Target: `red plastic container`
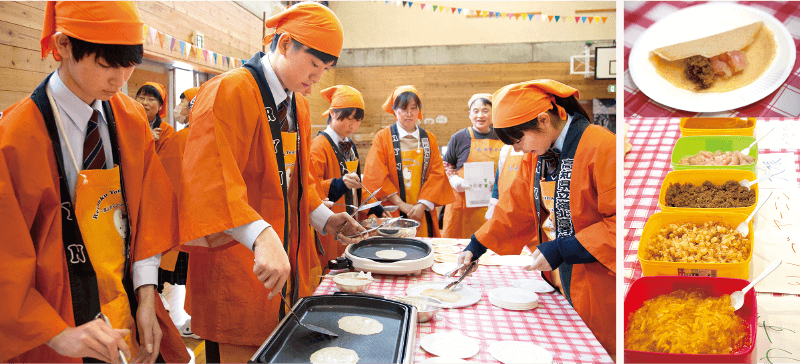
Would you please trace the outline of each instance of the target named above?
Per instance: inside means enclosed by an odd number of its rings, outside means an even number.
[[[628,328],[629,316],[643,306],[644,301],[666,294],[682,289],[686,290],[695,288],[699,288],[712,296],[720,296],[724,294],[729,294],[742,289],[750,283],[746,280],[731,278],[708,277],[668,276],[652,276],[639,278],[632,284],[624,302],[624,328]],[[624,350],[624,362],[629,363],[750,363],[756,340],[757,318],[756,299],[755,292],[751,290],[745,294],[744,306],[735,312],[745,321],[748,333],[742,348],[732,354],[680,354],[660,353],[630,350]]]

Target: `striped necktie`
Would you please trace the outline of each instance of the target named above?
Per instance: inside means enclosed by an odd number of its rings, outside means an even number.
[[[560,161],[560,150],[556,148],[551,148],[541,156],[539,158],[544,162],[548,172],[548,174],[551,178],[555,179],[555,173],[557,169],[558,165]]]
[[[281,127],[281,131],[286,132],[290,131],[290,126],[287,122],[288,118],[287,118],[289,106],[289,99],[288,97],[278,105],[278,119],[280,122]]]
[[[83,170],[100,169],[105,169],[106,157],[98,126],[98,110],[94,110],[92,115],[87,124],[86,136],[84,141],[83,166]]]

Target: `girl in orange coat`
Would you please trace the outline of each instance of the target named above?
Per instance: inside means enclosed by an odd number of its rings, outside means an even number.
[[[525,269],[542,271],[543,277],[561,291],[611,356],[615,353],[616,194],[615,136],[604,128],[589,124],[588,116],[577,101],[578,90],[552,80],[535,80],[507,86],[494,93],[494,121],[497,134],[504,143],[514,146],[515,150],[525,152],[517,177],[505,194],[501,195],[491,219],[476,232],[459,258],[460,263],[477,259],[489,248],[500,254],[518,254],[524,245],[533,242],[533,264]],[[541,228],[549,215],[542,199],[547,195],[554,196],[555,239],[551,240]],[[558,274],[550,273],[558,268]]]
[[[364,176],[363,185],[372,192],[383,187],[376,195],[380,200],[393,193],[389,200],[393,205],[398,205],[402,215],[422,223],[417,230],[417,237],[439,237],[438,221],[435,211],[435,205],[447,205],[455,200],[452,189],[445,174],[439,147],[434,135],[417,126],[416,121],[422,118],[422,105],[418,91],[412,86],[401,86],[396,88],[383,105],[383,110],[396,116],[397,122],[391,126],[383,129],[376,134],[364,169],[369,172]]]
[[[173,127],[163,120],[166,116],[166,92],[164,86],[159,83],[151,82],[147,82],[137,90],[136,99],[145,109],[153,136],[156,141],[156,152],[160,155],[171,136],[175,133]]]

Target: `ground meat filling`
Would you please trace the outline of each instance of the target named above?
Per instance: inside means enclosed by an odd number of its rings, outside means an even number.
[[[707,89],[713,84],[715,77],[715,72],[709,59],[699,55],[693,56],[686,59],[686,66],[684,71],[689,80],[698,85],[699,89]]]
[[[671,184],[666,191],[665,201],[667,206],[672,207],[707,208],[731,208],[753,206],[756,202],[755,191],[741,185],[734,180],[730,180],[721,185],[717,185],[709,181],[705,181],[702,185],[696,186],[691,183],[682,184],[678,183]]]

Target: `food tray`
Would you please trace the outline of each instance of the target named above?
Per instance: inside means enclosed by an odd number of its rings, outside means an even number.
[[[695,155],[702,151],[709,151],[713,153],[718,150],[724,152],[729,151],[742,150],[755,141],[755,138],[748,136],[686,136],[678,139],[672,152],[671,163],[673,170],[707,170],[711,169],[718,170],[747,170],[756,173],[756,166],[758,162],[758,144],[751,147],[749,155],[755,158],[754,164],[735,166],[700,166],[682,165],[678,163],[682,158]]]
[[[662,184],[660,192],[658,204],[662,212],[692,212],[717,213],[729,213],[727,212],[742,213],[748,215],[754,210],[757,204],[759,195],[759,183],[750,187],[755,193],[756,201],[753,205],[745,207],[731,208],[698,208],[676,207],[670,207],[666,205],[666,193],[671,184],[678,183],[683,184],[689,182],[697,186],[707,181],[720,185],[730,180],[739,181],[746,179],[752,181],[756,179],[756,174],[749,171],[739,170],[716,170],[711,173],[706,170],[681,170],[677,171],[672,171],[667,174]]]
[[[728,135],[753,136],[756,123],[756,117],[749,117],[745,119],[739,118],[695,118],[688,117],[680,119],[680,126],[681,136],[714,135]],[[694,123],[700,123],[705,124],[706,128],[695,128],[690,125]],[[745,125],[742,127],[730,127],[730,125],[735,125],[734,122],[743,121]]]

